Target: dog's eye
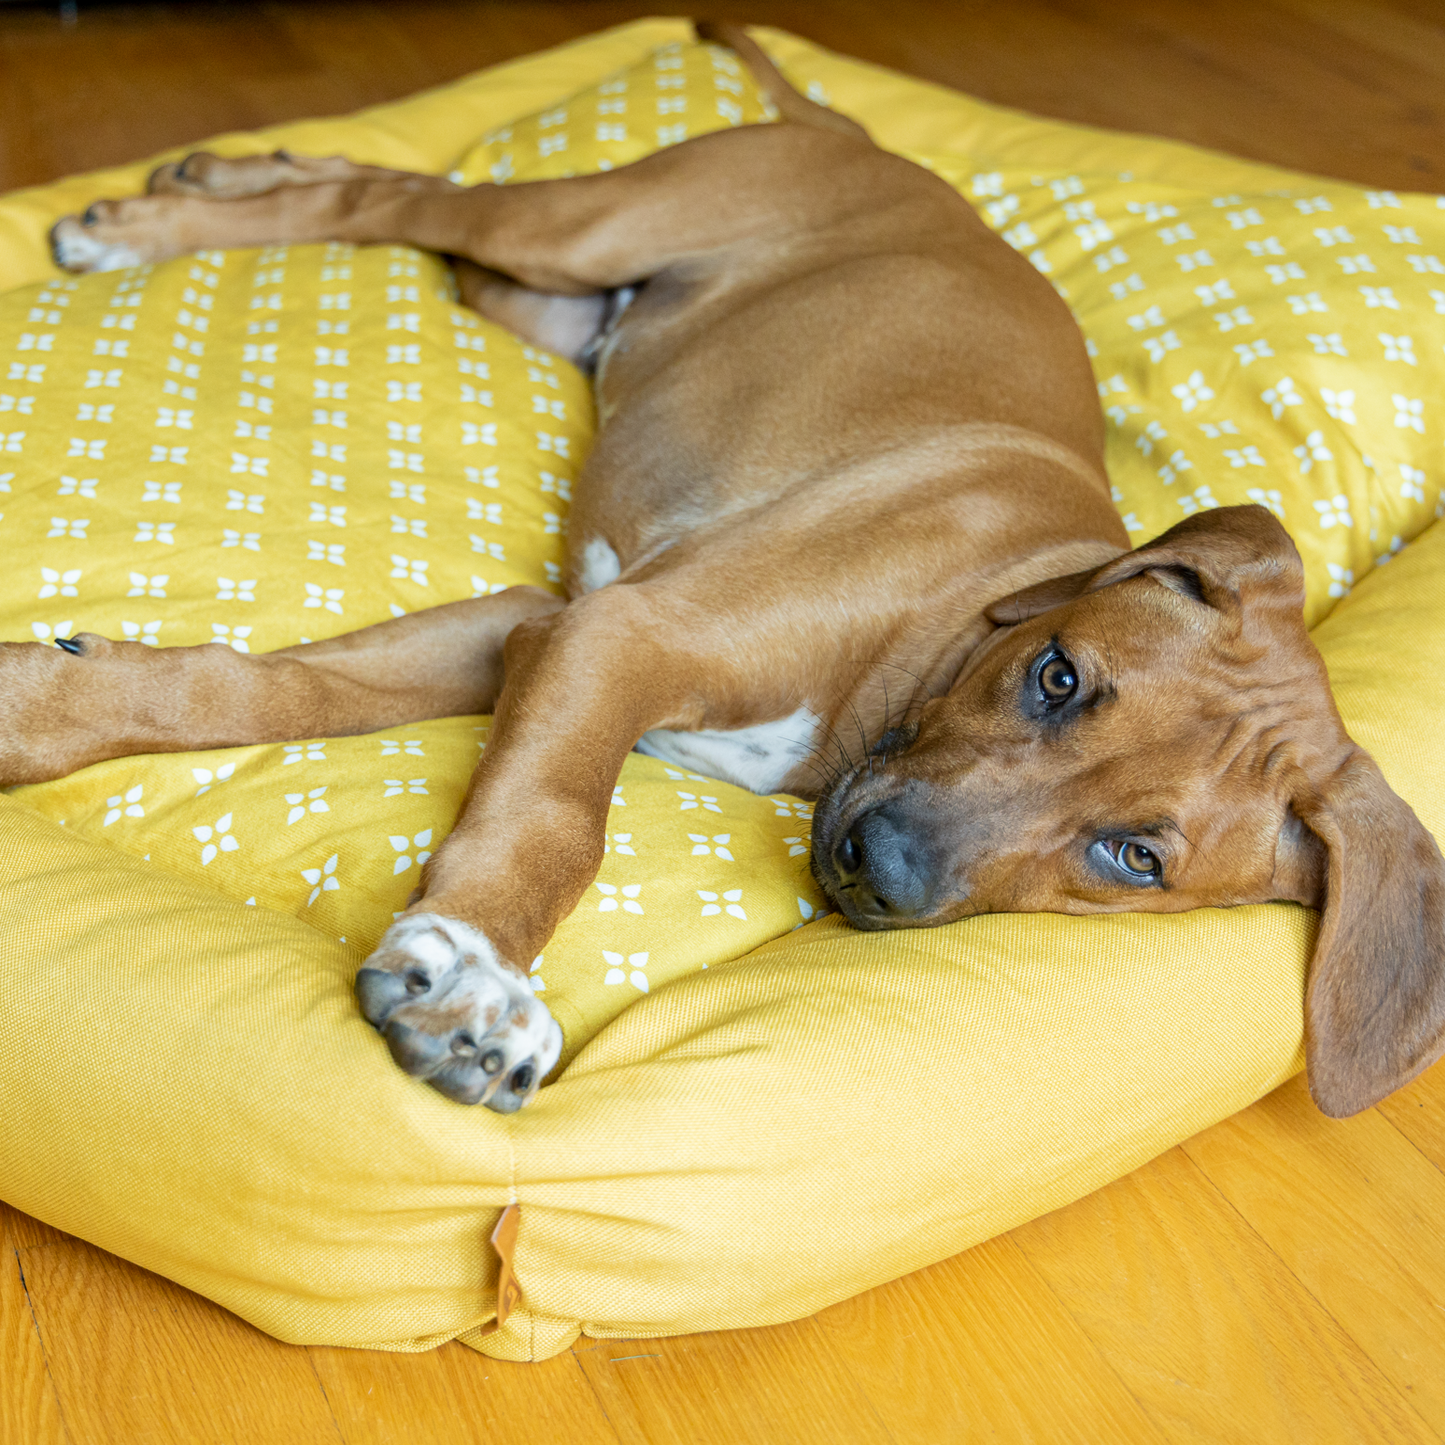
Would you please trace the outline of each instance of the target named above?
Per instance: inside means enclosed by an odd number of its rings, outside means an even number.
[[[1063,703],[1073,696],[1078,687],[1078,675],[1073,665],[1063,654],[1053,654],[1038,671],[1038,681],[1044,704],[1052,706]]]
[[[1121,867],[1131,874],[1141,877],[1157,876],[1160,871],[1159,859],[1150,850],[1136,843],[1129,842],[1117,846],[1114,856]]]

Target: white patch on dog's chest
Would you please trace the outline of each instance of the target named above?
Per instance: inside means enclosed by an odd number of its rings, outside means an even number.
[[[620,575],[621,567],[616,551],[601,537],[593,537],[585,545],[582,551],[579,572],[579,584],[583,593],[589,593],[611,584]]]
[[[736,730],[650,731],[639,740],[634,750],[746,788],[761,795],[777,792],[793,769],[810,756],[821,719],[805,705],[786,717],[770,722]]]

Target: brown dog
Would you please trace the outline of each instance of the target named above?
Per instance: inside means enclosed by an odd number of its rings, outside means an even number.
[[[561,1034],[525,981],[525,968],[596,875],[614,779],[634,746],[757,790],[819,796],[812,865],[827,894],[861,928],[932,925],[991,910],[1160,911],[1291,898],[1324,910],[1305,1004],[1311,1089],[1326,1113],[1355,1113],[1415,1075],[1445,1048],[1445,863],[1429,835],[1344,730],[1302,619],[1301,563],[1285,531],[1260,507],[1208,510],[1133,553],[1109,498],[1096,389],[1076,325],[1053,289],[938,178],[873,146],[856,125],[799,97],[744,34],[728,32],[780,110],[783,123],[711,134],[600,176],[465,190],[436,179],[279,155],[228,161],[202,155],[156,173],[148,197],[102,203],[54,228],[56,258],[71,270],[108,269],[204,248],[312,241],[405,242],[454,255],[467,301],[526,338],[594,366],[602,426],[573,507],[569,605],[529,587],[434,609],[327,642],[252,658],[213,646],[160,650],[83,635],[58,650],[28,644],[4,650],[2,774],[7,782],[51,778],[108,756],[368,731],[433,716],[496,710],[495,730],[455,830],[428,865],[423,892],[360,971],[358,995],[401,1066],[456,1099],[510,1111],[527,1102],[557,1058]]]

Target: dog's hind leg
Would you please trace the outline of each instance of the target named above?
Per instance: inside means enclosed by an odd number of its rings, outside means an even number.
[[[530,290],[500,273],[455,256],[453,264],[463,303],[539,347],[584,364],[609,314],[610,301],[605,291],[582,297],[562,296]],[[231,158],[200,151],[158,168],[148,180],[148,194],[231,200],[266,194],[280,187],[310,186],[329,181],[364,179],[408,179],[408,173],[358,165],[342,157],[318,158],[280,152]]]
[[[515,587],[490,596],[450,603],[331,639],[250,656],[214,644],[159,649],[83,633],[54,647],[36,643],[0,644],[0,785],[49,780],[106,758],[362,733],[427,718],[491,712],[503,684],[503,646],[516,624],[561,610],[563,600],[539,588]]]
[[[820,237],[863,216],[880,216],[917,186],[916,167],[876,149],[863,136],[814,125],[784,123],[713,132],[612,171],[566,179],[461,188],[444,179],[400,173],[349,172],[349,178],[276,185],[264,192],[219,199],[188,191],[97,201],[80,216],[63,218],[51,231],[56,260],[66,269],[85,271],[158,261],[195,250],[335,240],[404,243],[462,258],[546,295],[586,297],[642,282],[677,264],[692,268],[711,255],[743,248],[756,255],[777,244],[815,247]],[[270,163],[261,158],[258,182]]]

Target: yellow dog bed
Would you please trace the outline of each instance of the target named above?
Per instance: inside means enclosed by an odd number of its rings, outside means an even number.
[[[533,968],[566,1035],[565,1069],[530,1109],[510,1118],[455,1106],[397,1072],[351,1000],[350,979],[453,818],[487,723],[454,718],[369,737],[116,761],[4,799],[0,1193],[20,1207],[187,1284],[285,1339],[416,1350],[454,1336],[513,1360],[554,1354],[576,1336],[672,1333],[793,1318],[1061,1205],[1257,1097],[1300,1068],[1301,994],[1314,916],[1288,905],[1167,917],[988,917],[930,932],[860,936],[825,916],[806,869],[809,811],[632,756],[622,776],[598,883]],[[11,196],[1,203],[0,306],[0,482],[11,567],[0,585],[0,637],[46,640],[80,627],[169,645],[207,641],[257,652],[521,581],[556,584],[570,490],[592,430],[588,389],[574,371],[455,307],[439,263],[405,248],[310,247],[216,254],[80,281],[55,277],[43,249],[49,223],[97,196],[137,190],[139,165]],[[1066,294],[1087,331],[1109,417],[1117,501],[1138,541],[1202,507],[1255,499],[1285,518],[1307,561],[1310,611],[1348,726],[1437,836],[1445,819],[1445,767],[1431,741],[1445,686],[1432,662],[1445,631],[1434,404],[1445,332],[1445,217],[1432,199],[1315,181],[1166,144],[1032,120],[763,33],[793,80],[959,186]],[[728,52],[694,45],[681,21],[648,21],[506,67],[391,108],[210,143],[225,153],[275,146],[500,182],[616,165],[709,128],[766,120],[753,83]],[[510,1202],[522,1204],[515,1265],[523,1302],[497,1331],[489,1231]]]

